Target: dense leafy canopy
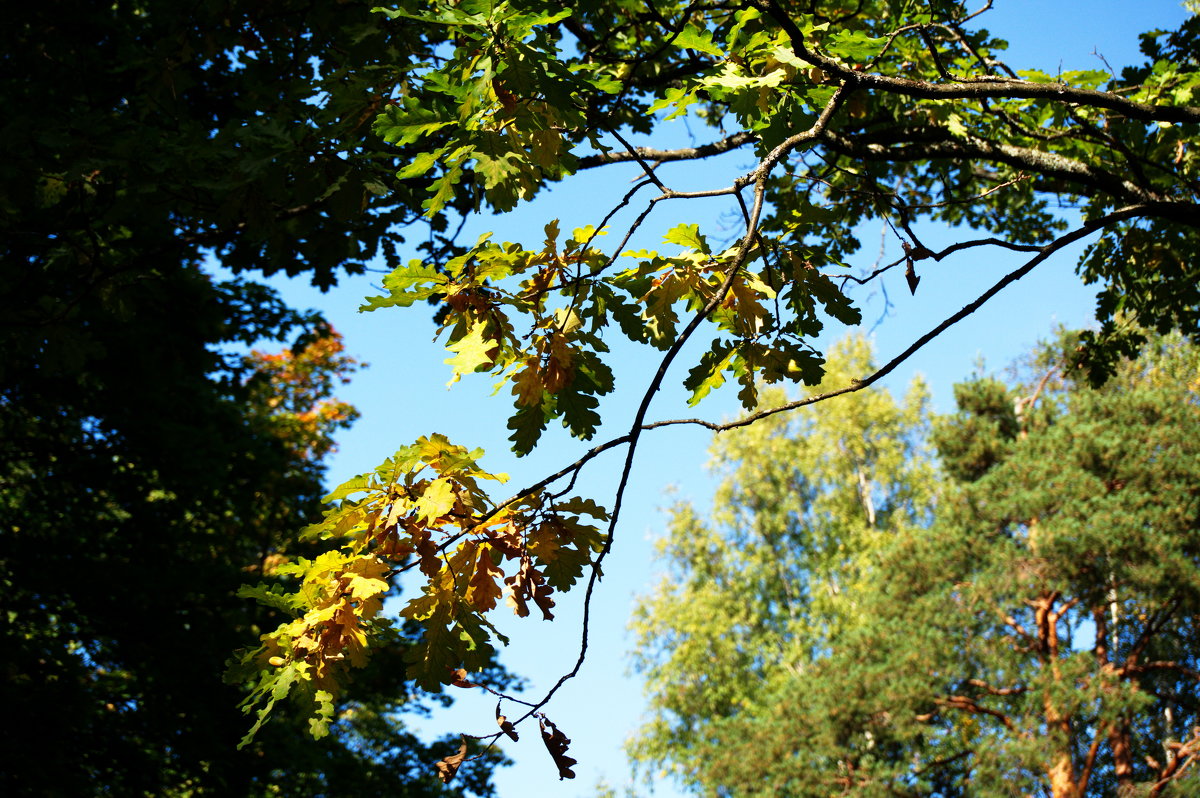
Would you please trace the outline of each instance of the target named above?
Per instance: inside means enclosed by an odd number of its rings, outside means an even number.
[[[883,394],[849,396],[804,421],[771,421],[719,440],[715,457],[725,478],[710,521],[680,505],[661,548],[672,571],[643,603],[635,623],[654,716],[632,748],[637,759],[665,766],[700,795],[1055,795],[1192,795],[1200,784],[1200,644],[1200,395],[1200,350],[1170,336],[1137,362],[1125,362],[1102,391],[1081,385],[1061,354],[1041,358],[1027,381],[1011,385],[981,375],[957,386],[958,414],[933,420],[937,459],[923,448],[931,424],[918,387],[902,407]],[[866,347],[856,342],[833,356],[830,376],[865,369]]]
[[[422,743],[400,713],[415,708],[400,665],[406,645],[380,645],[375,664],[341,697],[332,738],[314,742],[304,713],[282,713],[252,749],[234,752],[247,724],[235,708],[243,685],[222,685],[220,675],[229,652],[278,622],[278,615],[236,595],[241,583],[272,573],[285,557],[316,552],[296,546],[293,533],[316,514],[331,437],[354,413],[330,397],[355,364],[321,318],[289,309],[267,288],[230,272],[302,274],[325,287],[379,253],[394,254],[401,228],[419,218],[420,207],[392,175],[402,154],[370,135],[370,121],[424,43],[358,3],[119,2],[67,2],[7,6],[0,36],[3,69],[0,181],[0,639],[3,650],[0,791],[8,795],[203,795],[444,794],[425,764],[458,743]],[[464,767],[462,789],[487,793],[492,757]],[[419,231],[433,253],[442,248],[440,221]],[[215,279],[200,268],[207,253],[227,268]],[[507,681],[488,663],[487,683]],[[271,353],[247,355],[258,344]]]
[[[839,0],[640,3],[629,0],[586,0],[570,7],[533,0],[402,2],[378,12],[407,32],[440,39],[394,88],[371,128],[385,143],[419,150],[396,174],[405,192],[420,192],[426,216],[438,220],[455,200],[504,212],[578,171],[632,163],[642,173],[592,224],[566,233],[546,218],[544,242],[527,245],[484,237],[451,259],[418,258],[392,271],[364,311],[435,302],[452,378],[487,372],[514,407],[508,425],[516,454],[528,454],[554,420],[583,440],[597,434],[602,397],[617,389],[605,359],[614,335],[661,352],[660,366],[645,388],[627,433],[597,445],[572,464],[498,502],[483,494],[475,452],[431,435],[334,493],[325,519],[308,531],[341,549],[302,567],[294,620],[283,624],[243,661],[264,668],[255,706],[265,713],[279,694],[335,695],[339,670],[365,661],[373,633],[388,634],[371,596],[355,597],[355,579],[369,572],[380,592],[390,574],[420,569],[427,583],[402,614],[425,628],[409,670],[426,684],[458,682],[497,635],[487,619],[502,593],[521,616],[532,600],[548,618],[553,595],[586,575],[586,606],[613,538],[635,448],[643,432],[665,424],[696,423],[719,431],[870,386],[924,344],[1067,245],[1094,237],[1079,269],[1084,279],[1103,281],[1099,331],[1084,337],[1074,357],[1097,384],[1152,330],[1197,330],[1200,308],[1194,257],[1200,213],[1196,154],[1199,20],[1143,38],[1147,64],[1121,73],[1016,71],[1001,60],[1004,45],[980,27],[987,19],[956,1]],[[814,340],[830,319],[853,326],[861,318],[842,288],[903,266],[910,289],[917,291],[920,264],[984,247],[1024,253],[1026,262],[879,369],[850,375],[805,399],[763,406],[762,383],[820,384],[829,377]],[[695,404],[727,381],[735,382],[749,417],[729,424],[682,419],[648,423],[650,401],[687,342],[701,336],[712,337],[683,380]],[[632,249],[630,241],[647,217],[686,212],[687,200],[724,196],[743,224],[731,245],[688,220],[668,227],[666,252]],[[655,170],[664,162],[697,162],[734,150],[753,156],[753,168],[727,185],[696,191],[676,191]],[[625,468],[609,509],[572,495],[584,467],[601,452],[624,447]],[[868,219],[885,219],[904,255],[861,277],[847,269],[859,248],[855,226]],[[709,141],[675,150],[633,146],[626,136],[651,133],[680,115],[707,123]],[[972,228],[959,242],[934,252],[921,238],[929,220]],[[609,231],[609,223],[625,208],[643,208],[631,224]],[[562,680],[513,723],[539,713]]]
[[[688,3],[584,0],[569,7],[533,0],[406,0],[372,14],[366,4],[206,0],[184,15],[164,0],[104,5],[75,2],[19,8],[5,22],[0,58],[29,80],[5,83],[1,143],[24,156],[0,164],[0,287],[5,353],[0,378],[14,517],[40,525],[44,538],[7,528],[18,556],[4,558],[27,624],[50,603],[71,603],[16,565],[49,550],[84,571],[67,584],[137,584],[156,546],[184,567],[191,555],[160,530],[270,528],[254,551],[313,549],[273,570],[271,583],[244,590],[271,608],[278,626],[234,662],[228,677],[251,687],[245,707],[258,730],[284,697],[299,698],[315,735],[325,734],[358,683],[401,648],[411,677],[427,688],[469,683],[463,671],[489,667],[497,634],[487,616],[503,602],[517,614],[551,617],[556,595],[582,581],[589,600],[615,531],[630,466],[643,431],[675,422],[725,429],[874,384],[907,356],[1070,243],[1095,236],[1079,273],[1103,284],[1099,331],[1083,339],[1076,358],[1098,382],[1145,338],[1139,330],[1197,329],[1197,147],[1200,21],[1144,39],[1147,64],[1116,75],[1100,70],[1051,75],[1011,70],[980,16],[955,0],[707,0]],[[306,274],[321,287],[381,254],[392,271],[367,310],[436,302],[453,378],[489,372],[514,406],[508,422],[516,454],[530,453],[551,421],[584,440],[597,434],[602,398],[618,389],[605,359],[614,334],[662,354],[627,432],[505,500],[491,497],[477,451],[432,432],[331,494],[325,517],[293,541],[282,531],[314,495],[323,440],[302,398],[292,423],[259,425],[276,407],[225,348],[266,337],[320,339],[320,322],[285,309],[268,291],[245,280],[212,281],[198,267],[207,252],[236,272]],[[842,289],[901,267],[915,292],[921,264],[982,247],[1026,253],[1025,263],[885,365],[802,400],[763,406],[761,384],[828,380],[815,338],[830,320],[855,325],[860,314]],[[460,248],[449,222],[479,209],[508,210],[573,172],[633,163],[642,175],[591,224],[568,233],[546,218],[544,242],[528,246],[485,238]],[[649,404],[685,345],[701,335],[711,341],[682,377],[694,404],[729,380],[752,415],[728,425],[684,419],[649,423]],[[734,150],[753,157],[754,167],[728,185],[678,192],[655,171],[662,162],[698,162]],[[856,224],[884,218],[905,254],[868,275],[852,273]],[[732,246],[688,220],[686,200],[724,196],[743,222]],[[598,453],[624,447],[626,460],[617,492],[603,507],[576,482]],[[680,116],[708,123],[709,141],[667,151],[627,143]],[[76,642],[108,640],[79,613],[50,625],[57,659],[86,670],[102,658],[69,654]],[[628,247],[642,221],[680,209],[661,253]],[[223,614],[224,580],[186,587],[188,612]],[[421,574],[397,625],[383,616],[381,601],[403,573]],[[921,238],[929,219],[972,227],[961,241],[935,252]],[[539,714],[544,739],[563,776],[570,774],[565,734]],[[400,263],[401,228],[428,225],[419,260]],[[119,544],[115,554],[73,533],[81,525]],[[624,206],[643,209],[626,229],[605,229]],[[461,750],[440,763],[446,781],[470,758]],[[123,563],[138,573],[117,578],[96,562]],[[161,568],[153,572],[175,591],[188,582]],[[510,723],[537,715],[558,685]],[[144,627],[147,637],[173,625],[166,617]],[[24,652],[37,636],[21,630],[13,638]],[[140,718],[152,701],[132,699],[127,707]],[[221,549],[231,569],[245,554]],[[157,491],[189,499],[163,505]]]

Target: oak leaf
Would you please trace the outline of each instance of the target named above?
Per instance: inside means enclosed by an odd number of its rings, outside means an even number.
[[[453,375],[450,384],[457,382],[462,375],[474,372],[482,367],[491,365],[495,359],[497,342],[487,334],[487,324],[477,323],[471,327],[468,334],[445,348],[456,354],[444,361],[453,368]]]
[[[415,504],[418,519],[432,522],[449,512],[458,500],[451,480],[444,478],[439,478],[431,481]]]
[[[467,670],[463,668],[457,668],[452,671],[451,685],[462,688],[472,688],[479,685],[469,680]]]
[[[440,779],[444,784],[448,784],[453,779],[462,763],[466,759],[467,751],[467,744],[464,738],[457,753],[446,757],[436,763],[436,768]]]
[[[364,602],[388,591],[390,587],[389,583],[383,577],[389,570],[389,565],[378,558],[372,557],[366,557],[351,563],[344,573],[348,576],[347,591],[353,599]]]
[[[551,611],[555,604],[552,595],[553,589],[545,583],[544,576],[534,566],[531,560],[525,559],[517,573],[504,580],[510,591],[506,601],[520,618],[529,615],[528,601],[532,600],[541,609],[545,620],[552,620],[554,616]]]
[[[519,740],[519,736],[511,722],[507,720],[506,716],[500,714],[500,703],[497,701],[496,710],[496,717],[497,723],[503,733],[515,742]]]
[[[515,404],[521,407],[532,407],[540,405],[544,390],[541,373],[536,359],[525,360],[525,367],[513,380],[512,392],[516,398]]]
[[[497,600],[503,592],[497,581],[503,576],[503,572],[495,563],[492,556],[493,547],[486,543],[478,543],[478,549],[473,571],[469,581],[466,597],[467,601],[479,611],[489,611],[495,608]]]
[[[578,761],[566,754],[570,741],[550,720],[543,715],[539,715],[538,720],[542,738],[545,745],[556,765],[561,780],[565,778],[570,779],[576,778],[572,768]]]

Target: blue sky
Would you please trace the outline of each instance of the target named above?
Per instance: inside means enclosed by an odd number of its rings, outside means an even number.
[[[371,365],[340,393],[362,411],[362,419],[339,439],[339,450],[331,459],[331,485],[369,469],[421,435],[440,431],[459,444],[487,449],[483,467],[512,475],[504,496],[574,460],[591,445],[551,429],[533,454],[518,461],[508,450],[506,419],[512,407],[506,393],[492,398],[491,378],[478,374],[446,389],[449,371],[427,307],[357,313],[362,297],[376,293],[379,275],[347,280],[324,296],[299,281],[272,280],[293,306],[320,308],[344,336],[350,353]],[[599,778],[621,787],[630,774],[621,746],[638,725],[644,706],[639,679],[626,673],[629,641],[625,628],[633,598],[655,580],[652,541],[664,526],[661,508],[680,498],[704,505],[713,483],[703,469],[709,435],[695,428],[667,428],[644,438],[604,579],[595,598],[589,658],[579,676],[561,691],[546,712],[572,740],[571,753],[579,762],[575,782],[560,782],[534,728],[525,726],[520,743],[505,745],[516,764],[496,775],[500,796],[590,796]],[[981,357],[993,368],[1002,368],[1059,324],[1082,326],[1091,322],[1094,294],[1073,275],[1079,247],[1054,258],[909,360],[887,384],[898,391],[918,372],[931,384],[936,409],[952,409],[951,384],[967,375]],[[1187,14],[1176,0],[1084,2],[1080,0],[997,0],[978,24],[1011,43],[1006,60],[1014,67],[1047,71],[1104,68],[1097,51],[1116,69],[1137,60],[1137,32],[1177,26]],[[911,298],[898,272],[884,283],[893,307],[872,333],[882,363],[1021,262],[1019,255],[970,252],[937,264],[922,263],[919,294]],[[616,166],[575,176],[509,215],[471,220],[464,241],[491,229],[497,239],[537,243],[545,223],[558,217],[564,230],[596,222],[629,186],[637,168]],[[530,679],[530,695],[538,695],[573,665],[579,647],[578,596],[560,597],[556,621],[499,619],[514,642],[502,657],[509,669]],[[617,349],[611,359],[617,378],[617,394],[601,408],[606,421],[594,443],[623,433],[656,361],[652,354]],[[692,412],[679,385],[691,363],[686,349],[651,408],[650,419],[700,415],[715,421],[739,412],[732,391],[718,391]],[[494,699],[458,690],[456,706],[418,724],[428,734],[492,732]],[[667,184],[679,189],[720,187],[749,164],[749,155],[735,153],[701,165],[662,167]],[[686,220],[713,231],[729,204],[717,200],[663,208],[634,246],[657,247],[663,230]],[[581,492],[609,505],[623,449],[594,461],[578,483]],[[884,310],[879,288],[865,288],[855,295],[869,327]],[[867,227],[855,266],[869,266],[878,255],[880,230]],[[651,143],[662,146],[685,140],[688,132],[680,121]],[[655,779],[654,795],[679,795],[668,780]],[[925,227],[930,244],[953,232]]]

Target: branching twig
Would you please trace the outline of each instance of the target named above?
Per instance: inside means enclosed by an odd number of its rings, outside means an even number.
[[[603,548],[592,564],[584,596],[580,650],[573,668],[562,675],[540,699],[533,703],[523,702],[529,709],[513,722],[513,727],[535,715],[540,708],[546,705],[566,682],[577,675],[586,659],[590,633],[591,601],[601,575],[603,561],[611,550],[638,443],[642,432],[653,427],[644,423],[654,396],[660,388],[673,361],[699,327],[724,300],[754,247],[766,196],[766,182],[772,170],[787,154],[805,143],[818,138],[844,100],[846,92],[839,89],[830,99],[812,127],[785,140],[763,159],[754,172],[755,186],[754,199],[739,248],[726,267],[722,283],[703,307],[695,314],[664,355],[642,398],[629,431],[626,435],[595,447],[583,458],[498,505],[488,516],[520,498],[540,491],[557,479],[568,474],[577,474],[584,463],[606,450],[626,443],[628,447],[614,501]],[[454,537],[460,538],[466,531]]]
[[[621,141],[627,147],[626,151],[614,150],[610,152],[586,156],[580,159],[579,165],[580,170],[621,162],[635,161],[639,162],[652,161],[660,163],[666,162],[703,159],[734,150],[757,140],[757,136],[747,131],[742,131],[719,140],[696,147],[662,150],[647,147],[633,148]]]
[[[676,419],[660,421],[647,425],[647,429],[684,424],[698,425],[715,432],[722,432],[749,425],[763,418],[809,405],[841,395],[855,392],[874,384],[890,373],[917,351],[955,324],[973,313],[1004,288],[1023,277],[1052,254],[1098,230],[1121,221],[1146,214],[1146,207],[1141,205],[1126,207],[1089,222],[1041,248],[1038,255],[1005,276],[976,299],[923,335],[901,353],[872,374],[840,388],[753,413],[740,419],[723,424],[699,419]]]
[[[1049,84],[1006,78],[983,81],[953,81],[947,84],[937,84],[920,80],[857,72],[838,61],[809,49],[801,30],[776,0],[754,0],[753,5],[773,18],[788,35],[796,57],[834,76],[850,87],[876,90],[887,93],[923,99],[1039,99],[1057,103],[1083,105],[1118,112],[1129,118],[1145,122],[1200,123],[1200,107],[1152,105],[1136,102],[1111,93],[1068,86],[1060,83]]]

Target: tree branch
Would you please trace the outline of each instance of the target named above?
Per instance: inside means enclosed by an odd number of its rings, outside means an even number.
[[[924,160],[970,160],[979,159],[1001,163],[1046,177],[1063,180],[1102,191],[1125,202],[1182,204],[1168,200],[1108,171],[1057,154],[1029,148],[997,143],[973,136],[954,138],[947,131],[941,140],[924,134],[921,140],[889,146],[875,142],[862,144],[830,130],[823,137],[838,154],[859,159],[887,162],[908,162]],[[1185,203],[1191,207],[1187,219],[1195,226],[1200,215],[1200,207],[1193,203]]]
[[[1026,688],[1022,686],[1018,686],[1003,688],[997,688],[980,679],[969,679],[964,682],[968,685],[982,689],[990,695],[997,696],[1005,696],[1025,694]]]
[[[697,425],[716,432],[723,432],[752,424],[763,418],[823,401],[841,395],[856,392],[872,385],[885,377],[916,352],[953,325],[970,315],[1007,286],[1023,277],[1057,251],[1105,227],[1127,219],[1147,215],[1149,205],[1136,205],[1120,209],[1097,219],[1087,221],[1080,227],[1041,248],[1039,254],[1017,269],[1005,276],[976,299],[919,338],[901,353],[871,375],[840,388],[820,394],[816,394],[775,407],[759,411],[729,423],[719,423],[698,419],[676,419],[660,421],[647,425],[646,429],[683,424]]]
[[[651,161],[659,163],[675,161],[703,159],[734,150],[757,140],[757,136],[747,131],[742,131],[722,139],[696,147],[662,150],[646,147],[632,148],[585,156],[579,160],[579,169],[584,170],[613,163],[633,161]]]
[[[1011,731],[1015,731],[1015,724],[1005,713],[979,704],[972,698],[965,696],[948,696],[950,697],[935,699],[936,704],[978,715],[987,715],[995,718]]]
[[[1035,83],[1018,79],[987,76],[938,84],[920,80],[857,72],[838,61],[809,49],[804,40],[803,32],[775,0],[751,0],[753,5],[774,19],[788,35],[796,57],[836,77],[849,87],[869,89],[921,99],[947,100],[958,99],[1038,99],[1067,104],[1078,104],[1118,112],[1129,118],[1145,122],[1200,123],[1200,107],[1151,105],[1135,102],[1112,93],[1072,87],[1061,84]]]

